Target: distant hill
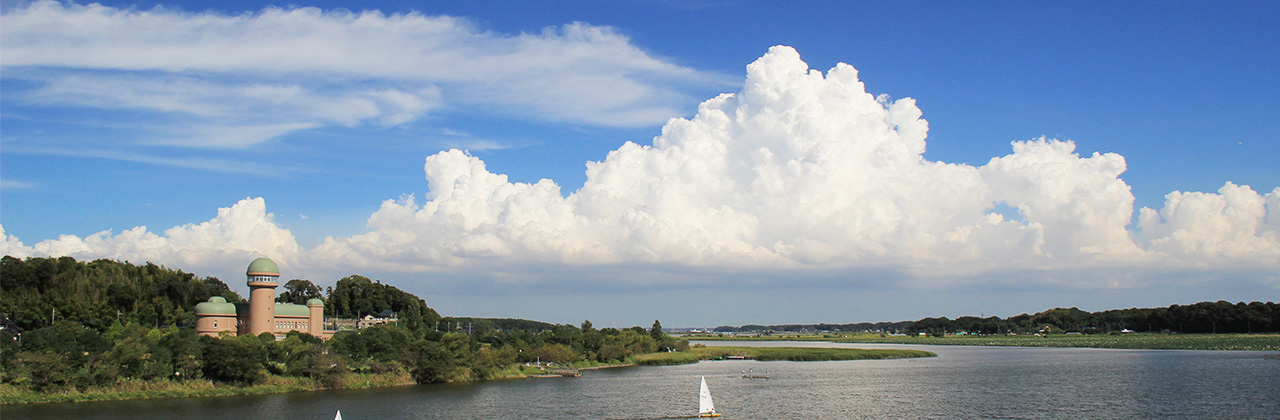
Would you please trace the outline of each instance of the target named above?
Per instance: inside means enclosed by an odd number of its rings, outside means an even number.
[[[103,330],[118,320],[125,323],[134,322],[144,325],[194,327],[194,306],[216,295],[223,296],[231,303],[245,300],[217,278],[205,277],[149,263],[141,265],[102,259],[81,263],[70,257],[18,259],[5,255],[0,263],[0,313],[25,330],[49,326],[53,320],[73,320],[91,328]],[[433,328],[442,317],[417,296],[389,285],[354,275],[337,281],[336,287],[326,289],[326,315],[346,318],[354,318],[387,310],[396,312],[401,326],[411,329]]]
[[[0,313],[24,329],[48,326],[54,320],[73,320],[94,328],[103,329],[117,320],[153,326],[176,325],[183,327],[194,327],[194,305],[216,295],[225,297],[230,303],[244,300],[219,279],[212,277],[199,277],[193,274],[149,263],[141,265],[102,259],[84,263],[69,257],[19,259],[4,255],[0,262]]]

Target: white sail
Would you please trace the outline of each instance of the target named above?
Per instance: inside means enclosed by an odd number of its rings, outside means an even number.
[[[341,414],[339,409],[336,414],[335,420],[342,420]]]
[[[699,416],[715,415],[716,414],[711,394],[704,377],[702,377],[701,382],[699,396]]]

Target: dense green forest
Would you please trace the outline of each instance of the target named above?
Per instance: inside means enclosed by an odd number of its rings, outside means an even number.
[[[1074,308],[1057,308],[1030,315],[1026,314],[1005,318],[992,316],[983,318],[969,316],[950,319],[945,317],[927,318],[915,321],[845,324],[808,324],[721,326],[713,330],[719,332],[807,331],[852,332],[898,332],[911,334],[926,333],[934,335],[953,333],[998,334],[1014,333],[1022,334],[1039,332],[1047,326],[1049,332],[1078,332],[1086,334],[1115,333],[1127,330],[1139,332],[1198,333],[1252,333],[1280,331],[1280,304],[1269,302],[1233,303],[1218,301],[1197,303],[1190,305],[1175,305],[1165,308],[1137,308],[1087,312]]]
[[[426,328],[438,329],[437,323],[442,318],[435,310],[427,306],[426,302],[414,295],[394,287],[357,275],[352,275],[337,281],[335,287],[329,288],[325,307],[327,315],[340,318],[356,318],[370,314],[376,314],[389,309],[397,313],[399,323],[402,327],[412,330],[418,330]]]
[[[207,381],[243,385],[262,383],[272,377],[306,377],[325,387],[341,387],[354,373],[403,374],[420,383],[489,379],[524,362],[553,363],[564,365],[626,363],[636,355],[664,349],[688,349],[688,341],[677,341],[666,334],[656,320],[651,328],[595,329],[588,320],[577,326],[508,319],[442,318],[417,296],[358,275],[343,278],[323,297],[312,282],[295,279],[286,283],[278,301],[294,302],[321,296],[334,316],[353,317],[389,309],[397,312],[400,322],[338,333],[328,341],[293,331],[279,341],[273,335],[206,337],[194,333],[194,305],[216,294],[237,302],[241,299],[216,278],[200,278],[188,273],[149,264],[142,266],[104,260],[82,263],[70,258],[32,258],[25,260],[3,257],[0,310],[13,321],[0,334],[0,384],[43,392],[113,386],[124,381]]]
[[[143,325],[194,327],[194,305],[216,295],[224,296],[230,303],[244,300],[219,279],[212,277],[200,278],[193,274],[148,263],[142,266],[102,259],[84,263],[69,257],[55,258],[30,258],[24,261],[6,255],[0,261],[0,312],[25,330],[49,326],[54,320],[65,319],[72,320],[101,331],[115,322],[136,323]]]

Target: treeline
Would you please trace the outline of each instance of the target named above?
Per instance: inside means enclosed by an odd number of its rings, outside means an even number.
[[[565,366],[610,364],[632,362],[635,355],[654,352],[660,349],[688,350],[688,340],[677,341],[663,332],[657,320],[652,329],[593,329],[589,321],[578,327],[560,324],[548,331],[492,331],[484,335],[471,335],[461,332],[413,331],[395,324],[380,325],[356,331],[341,332],[327,341],[294,330],[278,341],[273,334],[233,336],[225,332],[218,338],[197,335],[194,330],[176,327],[158,328],[131,323],[115,323],[102,331],[73,321],[59,320],[52,325],[23,332],[18,340],[9,330],[0,331],[0,383],[43,392],[109,387],[124,381],[176,381],[207,380],[234,385],[252,385],[267,382],[271,376],[300,377],[314,380],[317,387],[342,388],[356,373],[404,375],[419,383],[492,379],[499,376],[520,376],[518,363]]]
[[[389,309],[397,313],[399,322],[358,330],[340,331],[327,341],[296,331],[277,341],[273,335],[205,337],[194,333],[194,305],[218,294],[233,302],[243,300],[220,281],[149,264],[140,266],[106,260],[81,263],[69,258],[30,258],[25,261],[5,256],[0,263],[0,308],[13,321],[0,330],[0,383],[42,392],[112,386],[125,381],[175,381],[206,380],[239,385],[263,383],[273,376],[306,378],[323,387],[341,387],[356,374],[403,375],[421,383],[463,380],[482,380],[500,376],[520,376],[519,363],[606,364],[629,362],[638,354],[688,348],[688,340],[677,341],[665,333],[657,320],[649,330],[640,327],[595,329],[588,320],[577,326],[512,319],[442,318],[421,299],[398,288],[355,275],[340,280],[324,294],[311,281],[296,279],[286,282],[277,301],[300,303],[312,298],[324,298],[330,315],[353,318]]]
[[[435,310],[427,306],[425,301],[410,293],[401,290],[393,286],[381,283],[359,275],[352,275],[337,281],[335,286],[327,289],[328,293],[325,310],[330,316],[341,318],[356,318],[389,310],[395,312],[401,326],[410,330],[439,329],[437,323],[442,318]]]
[[[244,300],[216,277],[199,277],[193,274],[152,264],[138,265],[102,259],[84,263],[69,257],[55,258],[29,258],[25,260],[4,256],[0,262],[0,312],[22,328],[27,329],[50,326],[57,319],[75,320],[99,331],[116,322],[156,326],[176,325],[186,327],[194,326],[194,305],[216,295],[225,297],[230,303]]]
[[[1136,308],[1088,312],[1074,308],[1057,308],[1031,315],[1023,314],[1007,318],[991,317],[927,318],[914,322],[904,330],[909,333],[926,333],[934,335],[962,332],[982,334],[1077,332],[1087,334],[1125,332],[1208,333],[1251,333],[1280,331],[1280,305],[1271,302],[1231,303],[1224,301],[1195,303],[1191,305],[1173,305],[1166,308]]]
[[[557,325],[544,322],[523,319],[501,318],[444,317],[441,321],[441,329],[466,331],[476,334],[486,334],[497,331],[511,332],[516,331],[528,331],[537,333],[554,329]]]
[[[19,259],[4,255],[0,262],[0,313],[24,330],[49,326],[56,320],[72,320],[94,329],[103,330],[113,323],[136,323],[155,327],[176,326],[182,328],[194,328],[194,306],[214,296],[223,296],[230,302],[244,302],[243,298],[217,277],[203,277],[150,263],[139,265],[102,259],[81,263],[70,257]],[[389,310],[396,312],[401,326],[413,330],[436,327],[441,316],[418,297],[395,287],[354,274],[337,281],[335,286],[324,290],[307,279],[291,279],[278,290],[277,302],[305,304],[308,299],[320,298],[326,302],[325,316],[341,318],[356,318]]]
[[[1077,332],[1085,334],[1119,333],[1126,330],[1138,332],[1197,333],[1252,333],[1280,331],[1280,304],[1270,302],[1232,303],[1224,301],[1195,303],[1191,305],[1173,305],[1166,308],[1135,308],[1088,312],[1074,308],[1056,308],[1031,315],[1025,314],[1004,318],[993,316],[984,318],[968,316],[951,319],[944,317],[926,318],[915,321],[845,324],[746,325],[739,327],[716,327],[716,332],[875,332],[942,335],[960,333],[985,334],[1009,334]]]

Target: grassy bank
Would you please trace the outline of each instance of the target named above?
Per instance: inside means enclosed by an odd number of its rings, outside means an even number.
[[[416,383],[406,371],[378,374],[350,373],[343,376],[335,387],[327,387],[316,380],[300,377],[270,375],[265,383],[251,386],[240,386],[217,383],[207,380],[174,381],[170,380],[123,380],[115,385],[80,389],[69,387],[41,392],[10,384],[0,384],[0,405],[17,404],[79,402],[144,399],[207,397],[268,394],[311,391],[329,389],[360,389],[412,385]],[[494,380],[528,378],[549,373],[547,369],[514,364],[495,372],[489,379]],[[636,363],[610,364],[595,362],[575,363],[571,368],[587,370],[628,366],[634,366]]]
[[[123,380],[115,385],[80,389],[69,387],[41,392],[20,386],[0,383],[0,405],[7,404],[52,403],[167,398],[180,398],[267,394],[310,391],[326,389],[358,389],[410,385],[415,383],[409,373],[401,372],[379,374],[349,373],[337,381],[337,386],[327,387],[318,381],[307,378],[270,375],[264,383],[251,386],[239,386],[215,383],[208,380],[173,381],[169,380]],[[697,347],[684,352],[642,354],[622,364],[608,364],[596,362],[581,362],[568,367],[585,370],[639,365],[661,365],[684,364],[726,356],[743,356],[756,360],[824,361],[837,360],[884,359],[936,356],[929,352],[913,350],[880,350],[807,348]],[[494,373],[489,379],[506,379],[525,378],[548,373],[545,369],[522,365],[512,365]]]
[[[783,347],[773,348],[755,347],[695,347],[686,352],[656,353],[647,354],[636,357],[638,365],[669,365],[695,363],[699,361],[721,358],[728,356],[743,356],[752,360],[771,361],[783,360],[790,361],[823,361],[881,359],[892,359],[937,356],[931,352],[916,350],[872,349],[805,348]]]
[[[1026,335],[1020,336],[944,336],[940,337],[898,336],[880,336],[876,334],[779,335],[759,337],[689,337],[695,340],[761,341],[825,341],[851,343],[878,343],[901,344],[993,346],[1052,347],[1078,347],[1132,349],[1226,350],[1261,351],[1280,351],[1280,334],[1174,334],[1140,333],[1116,335],[1076,335],[1054,334],[1043,336]]]
[[[307,378],[278,376],[271,375],[264,383],[251,386],[239,386],[219,384],[206,380],[173,381],[169,380],[123,380],[112,386],[86,388],[82,390],[71,387],[43,392],[35,391],[25,387],[0,383],[0,404],[53,403],[141,399],[204,397],[269,394],[327,389],[319,381]],[[361,389],[415,384],[407,373],[371,374],[352,373],[343,377],[341,386],[332,389]]]

